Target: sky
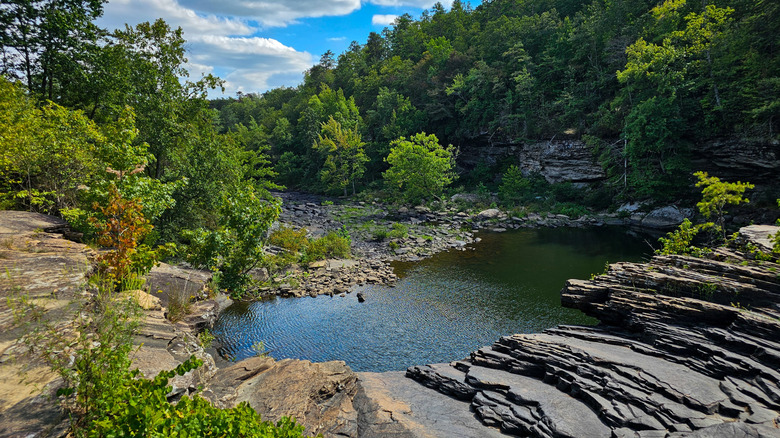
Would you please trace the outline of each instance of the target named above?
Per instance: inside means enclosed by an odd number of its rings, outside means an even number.
[[[204,74],[211,73],[225,80],[225,96],[234,96],[238,93],[256,93],[283,86],[295,87],[303,80],[303,72],[319,61],[322,54],[330,50],[337,56],[348,48],[353,40],[363,45],[371,31],[380,32],[392,23],[396,16],[406,13],[417,19],[424,9],[430,8],[437,0],[157,0],[110,0],[97,24],[110,30],[162,18],[173,27],[181,27],[187,43],[188,68],[191,80],[197,80]],[[441,2],[447,9],[451,4],[451,0]],[[471,6],[476,7],[481,1],[471,0]],[[219,97],[220,93],[211,93],[210,97]]]

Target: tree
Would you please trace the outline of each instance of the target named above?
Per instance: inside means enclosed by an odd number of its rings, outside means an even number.
[[[442,193],[444,188],[457,178],[453,170],[455,157],[457,153],[456,149],[450,144],[446,149],[440,145],[437,137],[433,134],[427,135],[423,132],[414,135],[408,140],[403,136],[391,143],[391,150],[386,160],[390,167],[383,175],[388,188],[406,201],[415,204],[428,196],[439,197]]]
[[[235,296],[239,297],[244,294],[251,282],[250,271],[259,265],[263,258],[262,248],[268,229],[277,219],[281,210],[281,202],[263,190],[258,191],[248,184],[231,192],[223,193],[218,219],[218,226],[212,230],[202,228],[184,233],[190,241],[188,256],[189,261],[195,265],[206,267],[214,271],[218,286],[229,291]]]
[[[0,42],[2,49],[0,60],[0,72],[9,77],[25,81],[29,91],[46,98],[62,103],[63,97],[71,92],[77,92],[83,76],[88,75],[92,57],[98,48],[98,42],[104,31],[91,22],[102,15],[104,0],[5,0],[0,8]]]
[[[331,116],[328,121],[322,124],[322,129],[318,139],[312,147],[326,157],[324,165],[320,172],[320,178],[327,186],[329,190],[342,190],[347,197],[347,188],[351,183],[353,196],[356,192],[355,183],[362,177],[365,171],[365,164],[368,160],[363,149],[364,144],[356,127],[344,129],[341,124]]]
[[[732,183],[725,182],[714,176],[710,176],[705,172],[700,171],[693,174],[700,180],[696,183],[696,187],[702,187],[702,200],[697,205],[698,209],[704,217],[709,219],[714,213],[715,219],[715,229],[721,233],[725,241],[725,205],[738,205],[741,203],[749,203],[749,200],[743,197],[745,190],[754,188],[754,184],[738,182]]]

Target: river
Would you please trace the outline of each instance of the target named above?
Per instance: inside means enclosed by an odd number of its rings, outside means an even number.
[[[449,251],[418,262],[395,262],[393,266],[400,279],[395,287],[359,286],[345,297],[290,298],[250,303],[234,303],[221,314],[213,329],[222,355],[236,361],[256,354],[255,347],[260,341],[271,357],[305,359],[315,361],[344,360],[354,371],[376,371],[403,370],[411,365],[446,362],[466,357],[471,351],[492,343],[505,334],[538,332],[560,324],[594,324],[598,322],[574,310],[561,307],[559,293],[568,278],[589,278],[591,274],[603,272],[606,262],[635,261],[649,258],[652,251],[647,242],[655,240],[631,234],[621,228],[585,229],[558,228],[554,229],[527,229],[502,233],[479,233],[482,241],[473,245],[474,251]],[[363,291],[367,301],[359,304],[355,293]]]

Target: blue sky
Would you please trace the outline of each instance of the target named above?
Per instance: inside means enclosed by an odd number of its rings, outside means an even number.
[[[316,63],[324,52],[331,50],[337,55],[343,52],[354,39],[363,45],[370,31],[380,32],[391,23],[395,16],[408,13],[417,18],[423,10],[432,6],[436,0],[222,0],[218,2],[211,0],[110,0],[98,24],[110,29],[162,18],[172,26],[180,26],[187,41],[190,76],[194,80],[206,73],[212,73],[226,80],[224,96],[232,96],[239,92],[261,92],[280,86],[295,86],[301,83],[303,72]],[[452,1],[446,0],[441,3],[448,8]],[[480,4],[479,0],[470,2],[473,8]]]

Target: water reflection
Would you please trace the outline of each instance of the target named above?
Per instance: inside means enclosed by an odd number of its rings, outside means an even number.
[[[279,299],[257,303],[235,303],[221,315],[213,330],[225,354],[240,359],[254,355],[252,345],[261,340],[274,358],[296,358],[320,361],[341,359],[357,371],[402,370],[411,365],[459,359],[507,334],[537,332],[559,324],[590,324],[596,322],[577,311],[560,307],[559,291],[567,278],[586,278],[603,270],[605,262],[637,260],[650,254],[651,249],[643,240],[618,229],[540,229],[483,235],[475,251],[451,251],[420,262],[394,264],[401,279],[395,288],[368,286],[357,288],[345,298],[321,296],[317,298]],[[363,290],[368,300],[359,304],[354,294]]]

